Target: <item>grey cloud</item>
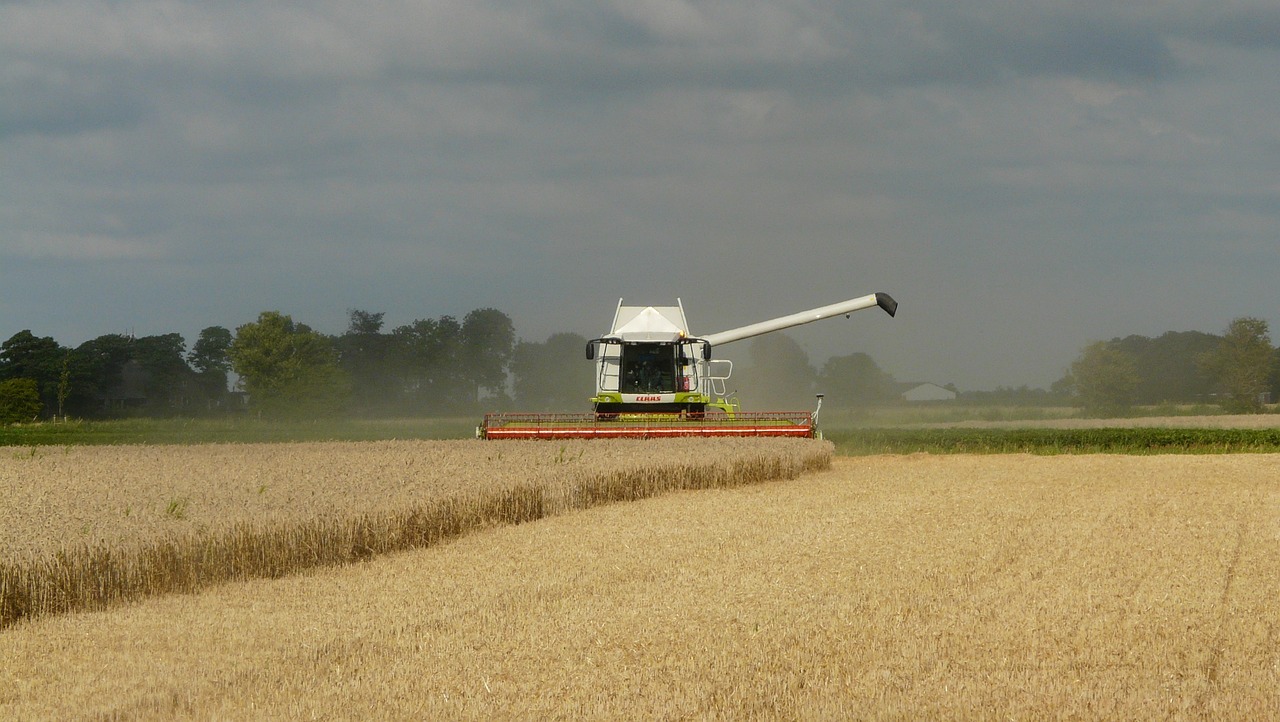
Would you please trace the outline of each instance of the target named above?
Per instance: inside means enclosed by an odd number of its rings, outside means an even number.
[[[899,319],[803,334],[813,357],[865,349],[896,375],[971,385],[1049,383],[1089,337],[1226,326],[1220,299],[1230,295],[1249,314],[1277,301],[1256,250],[1276,237],[1274,80],[1253,70],[1267,65],[1269,10],[1220,14],[1216,5],[1191,1],[1166,14],[1163,4],[942,2],[492,2],[461,0],[310,4],[151,2],[91,3],[61,0],[44,16],[42,3],[0,4],[0,145],[8,187],[0,199],[0,274],[6,274],[6,318],[72,343],[35,302],[43,288],[67,285],[86,312],[74,321],[96,335],[120,326],[112,314],[164,305],[153,333],[243,323],[265,308],[279,308],[327,332],[340,332],[347,307],[388,310],[391,324],[488,305],[509,310],[530,340],[558,331],[599,332],[617,298],[667,303],[682,295],[698,327],[710,331],[836,300],[830,296],[886,289],[904,303]],[[10,22],[15,7],[27,14],[21,39]]]
[[[1067,77],[1125,82],[1167,80],[1184,70],[1170,48],[1168,37],[1153,26],[1082,9],[1077,13],[1028,9],[999,11],[991,7],[975,12],[970,5],[946,5],[923,12],[920,21],[933,42],[908,51],[899,68],[886,69],[886,76],[911,83],[994,83],[1013,77]]]
[[[898,85],[993,83],[1007,76],[1063,76],[1118,80],[1160,80],[1180,70],[1161,33],[1149,26],[1085,9],[1077,14],[1023,9],[1011,18],[989,6],[930,5],[914,11],[883,5],[799,4],[771,9],[735,4],[694,5],[688,12],[703,12],[693,30],[644,18],[624,5],[560,3],[520,12],[498,5],[475,4],[473,16],[449,4],[436,14],[391,3],[370,3],[359,13],[297,8],[256,13],[252,4],[175,6],[177,19],[161,23],[129,2],[107,25],[109,39],[84,37],[84,44],[40,49],[40,60],[75,82],[43,82],[39,89],[11,85],[6,94],[29,99],[33,107],[10,119],[10,127],[61,126],[69,130],[93,122],[134,122],[149,109],[135,93],[146,92],[157,105],[200,94],[235,105],[307,104],[323,93],[392,93],[386,82],[501,86],[538,89],[560,98],[648,92],[666,88],[761,90],[824,94],[881,91]],[[49,34],[55,42],[95,31],[93,21],[81,10],[69,27]],[[112,77],[138,78],[147,90],[111,87]],[[113,72],[81,75],[80,68],[110,62]],[[403,23],[388,21],[396,12],[406,12]]]
[[[115,80],[111,72],[103,68],[71,65],[53,69],[11,66],[0,79],[0,137],[29,134],[59,136],[74,135],[92,131],[129,129],[137,127],[149,109],[149,102],[145,95],[130,83]]]
[[[1187,35],[1193,38],[1240,47],[1254,47],[1268,49],[1280,49],[1280,9],[1272,5],[1216,12],[1188,24]]]

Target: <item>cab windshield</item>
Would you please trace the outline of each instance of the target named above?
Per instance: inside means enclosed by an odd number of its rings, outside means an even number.
[[[674,393],[677,388],[676,345],[668,343],[628,343],[622,345],[621,362],[621,392],[636,394],[661,393]]]

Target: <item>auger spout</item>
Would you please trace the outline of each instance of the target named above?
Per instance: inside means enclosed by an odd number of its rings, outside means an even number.
[[[881,292],[813,309],[704,336],[701,337],[712,346],[717,346],[748,338],[809,323],[831,317],[878,306],[888,313],[891,317],[896,315],[897,303],[890,295]]]

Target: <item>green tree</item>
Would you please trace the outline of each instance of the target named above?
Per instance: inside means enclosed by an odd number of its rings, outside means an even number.
[[[67,400],[70,396],[71,390],[70,354],[64,354],[59,375],[59,381],[56,389],[57,411],[57,417],[65,422],[65,405]]]
[[[153,412],[165,413],[184,407],[188,402],[194,382],[195,373],[186,361],[186,347],[184,338],[178,332],[137,338],[131,348],[132,359],[138,363],[143,373],[144,385],[147,401]]]
[[[1100,341],[1088,345],[1070,366],[1070,379],[1083,407],[1088,413],[1099,416],[1120,413],[1132,406],[1135,393],[1141,380],[1133,354],[1113,347],[1105,342]]]
[[[464,359],[461,350],[461,326],[453,317],[445,315],[437,319],[421,319],[392,330],[394,367],[399,378],[406,410],[415,413],[447,413],[461,410],[469,399],[469,389],[461,371]]]
[[[481,390],[488,390],[492,396],[504,398],[507,381],[507,368],[515,343],[514,325],[506,313],[490,308],[473,310],[464,317],[461,328],[462,349],[465,359],[463,375],[470,385],[473,392],[472,399],[477,402],[481,401]]]
[[[1245,413],[1255,413],[1262,410],[1261,396],[1267,389],[1272,370],[1274,352],[1269,337],[1268,323],[1264,320],[1251,317],[1240,317],[1232,321],[1217,348],[1201,357],[1201,362],[1216,378],[1224,394],[1223,407],[1229,411]]]
[[[818,375],[817,390],[825,394],[825,401],[833,406],[842,407],[868,404],[894,399],[894,379],[882,370],[867,353],[856,353],[848,355],[829,358]]]
[[[588,401],[594,390],[595,365],[584,358],[587,338],[575,333],[559,333],[551,336],[543,343],[520,341],[514,346],[509,367],[513,378],[513,393],[517,407],[526,411],[563,412],[580,412],[588,409]]]
[[[338,411],[347,397],[349,382],[337,363],[337,355],[329,339],[278,311],[262,312],[257,321],[239,326],[228,352],[233,370],[240,376],[252,406],[272,415],[301,415],[328,414]]]
[[[43,408],[38,389],[38,384],[34,379],[26,378],[14,378],[0,381],[0,424],[18,423],[31,421],[38,417]]]
[[[351,379],[353,403],[358,410],[367,413],[388,409],[395,400],[401,389],[397,376],[393,353],[395,337],[382,333],[384,313],[376,313],[359,310],[349,310],[350,323],[347,331],[335,341],[340,363]]]
[[[1280,347],[1278,347],[1272,352],[1271,371],[1268,377],[1268,389],[1271,394],[1271,398],[1273,402],[1280,401]]]
[[[81,416],[101,416],[110,412],[106,407],[105,399],[114,390],[122,387],[124,380],[124,367],[132,358],[133,339],[123,334],[106,334],[85,342],[71,352],[67,379],[70,392],[66,399],[66,412]]]
[[[1167,402],[1191,402],[1202,401],[1214,391],[1215,379],[1198,360],[1204,354],[1216,349],[1221,339],[1215,335],[1195,331],[1181,332],[1170,331],[1156,338],[1134,335],[1110,341],[1107,346],[1133,354],[1140,379],[1134,393],[1134,403],[1152,405]]]
[[[26,378],[36,381],[39,396],[45,409],[57,409],[56,402],[60,373],[68,351],[50,337],[37,337],[28,329],[15,334],[0,345],[0,380]]]
[[[225,398],[228,390],[228,375],[231,369],[229,351],[233,338],[232,331],[220,326],[209,326],[201,331],[187,358],[189,364],[196,372],[196,383],[207,402],[212,406],[220,405]]]

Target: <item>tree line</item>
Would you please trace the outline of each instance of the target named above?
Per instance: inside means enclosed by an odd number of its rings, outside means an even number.
[[[1235,318],[1222,336],[1198,332],[1169,332],[1155,338],[1133,335],[1108,341],[1097,341],[1086,346],[1051,390],[1069,398],[1095,416],[1123,413],[1134,406],[1168,404],[1216,404],[1233,413],[1255,413],[1280,396],[1280,350],[1272,346],[1267,321],[1252,317]]]
[[[233,331],[217,325],[203,329],[189,351],[180,333],[135,338],[124,334],[106,334],[71,349],[24,329],[0,344],[0,423],[55,417],[96,418],[217,414],[250,411],[269,415],[388,414],[424,415],[471,412],[479,404],[505,400],[508,371],[539,357],[545,346],[516,341],[512,320],[498,310],[486,308],[473,311],[460,320],[451,316],[423,319],[384,332],[384,313],[350,310],[348,329],[338,336],[325,335],[279,311],[267,311]]]
[[[325,335],[277,311],[267,311],[233,331],[217,325],[203,329],[189,351],[180,333],[140,337],[108,333],[71,349],[24,329],[0,344],[0,424],[56,417],[185,416],[250,412],[268,415],[452,415],[507,408],[535,411],[582,411],[594,389],[593,366],[582,358],[587,339],[575,333],[557,333],[540,343],[517,339],[511,318],[496,309],[482,308],[464,315],[422,319],[387,330],[383,313],[351,309],[347,330],[336,336]],[[1074,403],[1095,414],[1122,413],[1131,406],[1173,403],[1217,403],[1232,411],[1259,411],[1269,396],[1280,399],[1280,349],[1272,348],[1266,321],[1247,317],[1234,320],[1223,336],[1197,332],[1169,332],[1155,339],[1136,335],[1089,344],[1050,389],[1004,389],[960,395],[994,403]],[[815,391],[822,391],[833,405],[856,406],[897,400],[901,385],[866,353],[835,356],[816,369],[801,346],[783,333],[754,338],[734,372],[730,390],[741,388],[748,408],[809,408]]]
[[[1063,376],[1047,389],[997,387],[994,391],[958,392],[958,401],[971,404],[1044,406],[1074,405],[1095,416],[1124,415],[1137,406],[1184,405],[1216,405],[1231,413],[1258,413],[1280,399],[1280,348],[1272,346],[1267,321],[1253,317],[1235,318],[1223,334],[1169,331],[1156,338],[1134,335],[1089,343],[1071,363]],[[811,392],[823,391],[832,405],[859,406],[897,400],[904,387],[865,353],[830,358],[819,370],[810,365],[801,347],[783,334],[769,334],[753,341],[738,384],[771,407],[799,407],[797,403],[812,399]]]

